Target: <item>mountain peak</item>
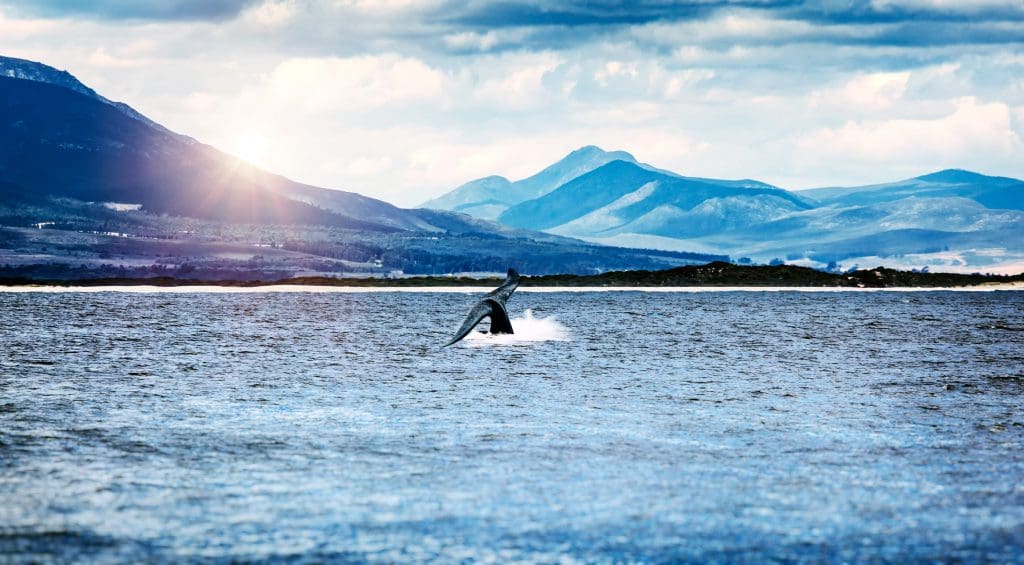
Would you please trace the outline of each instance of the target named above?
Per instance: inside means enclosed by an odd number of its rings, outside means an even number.
[[[469,182],[482,183],[501,185],[507,185],[510,181],[506,178],[499,175],[488,175],[490,176],[483,177]]]
[[[421,206],[464,212],[480,218],[493,219],[510,206],[542,196],[571,180],[614,161],[636,163],[636,158],[624,151],[606,151],[595,145],[586,145],[570,152],[557,162],[529,177],[513,182],[503,177],[495,176],[485,177],[468,182],[441,196],[425,202]]]
[[[606,161],[617,160],[621,160],[635,162],[636,160],[634,156],[623,150],[607,151],[595,145],[586,145],[575,150],[570,153],[561,161],[581,159],[602,159]]]
[[[142,122],[164,133],[176,135],[165,127],[151,120],[126,104],[109,100],[82,83],[75,77],[67,71],[57,69],[45,64],[28,60],[9,57],[0,56],[0,77],[5,77],[42,83],[67,89],[94,99],[113,107],[123,114],[131,118]],[[180,136],[190,142],[195,142],[190,138]]]
[[[570,155],[576,155],[581,156],[586,155],[601,154],[608,153],[601,148],[595,145],[587,145],[579,148],[571,152]]]
[[[976,182],[980,180],[991,179],[992,177],[978,173],[963,169],[947,169],[916,177],[916,180],[932,182],[947,183],[957,184],[962,183]]]
[[[0,76],[45,83],[65,88],[98,99],[102,98],[93,90],[82,83],[67,71],[57,69],[45,64],[23,59],[0,56]]]

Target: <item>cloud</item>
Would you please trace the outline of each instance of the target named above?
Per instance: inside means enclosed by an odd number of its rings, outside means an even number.
[[[271,100],[283,105],[300,105],[306,112],[329,112],[337,110],[345,111],[396,106],[420,101],[437,100],[444,94],[445,75],[418,59],[391,54],[342,58],[298,58],[285,60],[276,66],[264,82],[250,96],[254,101]]]
[[[564,62],[559,56],[548,53],[527,55],[505,56],[488,59],[487,65],[477,65],[477,72],[483,76],[478,76],[471,87],[473,100],[482,106],[521,110],[529,109],[541,104],[550,103],[553,96],[557,96],[545,83],[545,79]]]
[[[13,2],[0,0],[0,31],[6,55],[36,59],[69,71],[105,96],[124,101],[171,128],[229,150],[240,138],[267,141],[261,165],[301,181],[362,192],[410,206],[476,177],[497,173],[520,179],[583,144],[628,150],[652,164],[696,176],[751,177],[786,186],[871,183],[952,165],[1024,178],[1020,141],[1024,131],[1024,9],[1018,1],[884,0],[865,2],[650,0],[631,2],[569,0],[490,2],[479,0],[303,0],[130,2],[126,0]]]
[[[808,2],[787,11],[802,19],[822,23],[853,23],[870,24],[912,22],[959,22],[964,23],[997,21],[1018,22],[1024,17],[1024,6],[1015,0],[874,0],[870,2],[851,2],[847,3],[829,2]]]
[[[242,19],[264,28],[279,28],[293,21],[299,15],[299,6],[295,0],[272,0],[252,5],[241,14]]]
[[[632,30],[633,35],[640,40],[668,46],[687,45],[717,46],[743,44],[760,44],[766,41],[801,41],[820,36],[820,30],[810,23],[794,19],[783,19],[757,11],[734,12],[720,13],[703,20],[676,22],[658,22],[636,27]]]
[[[850,106],[871,111],[884,109],[890,107],[902,98],[907,88],[911,73],[906,71],[886,73],[859,73],[840,87],[816,91],[810,95],[810,104],[814,106],[829,105],[837,108]]]
[[[880,11],[905,10],[925,10],[941,12],[964,13],[975,13],[981,11],[997,9],[1004,10],[1008,12],[1024,11],[1019,1],[1015,0],[872,0],[869,6]]]
[[[530,35],[527,29],[506,28],[502,29],[493,29],[482,33],[474,31],[460,31],[445,35],[442,39],[446,48],[455,53],[487,52],[498,49],[506,50],[515,48],[523,45]]]
[[[983,103],[972,97],[964,97],[951,102],[952,112],[929,119],[866,120],[859,122],[849,122],[838,128],[825,128],[812,133],[799,142],[804,151],[831,158],[838,157],[861,164],[886,164],[929,163],[934,168],[953,166],[964,160],[985,161],[997,161],[1001,159],[1024,159],[1024,145],[1011,124],[1011,109],[1001,103]]]
[[[38,16],[54,16],[58,17],[81,16],[116,20],[131,19],[154,20],[210,20],[219,21],[235,17],[245,8],[259,0],[156,0],[139,2],[135,0],[94,0],[85,2],[78,0],[41,0],[28,3],[5,0],[2,4],[13,7],[20,13]]]
[[[36,18],[20,18],[12,17],[0,11],[0,36],[9,43],[20,42],[43,36],[47,34],[52,34],[61,28],[61,24],[52,20]]]
[[[136,59],[126,58],[113,55],[104,47],[101,46],[92,51],[89,56],[88,60],[91,65],[99,68],[114,69],[118,68],[125,69],[140,69],[145,63]]]
[[[615,25],[643,23],[671,17],[694,17],[699,13],[715,9],[713,5],[699,2],[685,3],[676,7],[640,2],[626,4],[615,2],[574,2],[570,1],[556,2],[505,2],[471,2],[461,13],[449,18],[449,22],[464,26],[484,28],[538,26],[572,27],[598,25]]]

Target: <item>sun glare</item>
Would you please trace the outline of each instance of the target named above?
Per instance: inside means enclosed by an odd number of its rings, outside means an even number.
[[[254,165],[261,165],[268,154],[269,147],[269,143],[266,137],[259,133],[250,131],[237,136],[232,145],[232,153],[236,156]]]

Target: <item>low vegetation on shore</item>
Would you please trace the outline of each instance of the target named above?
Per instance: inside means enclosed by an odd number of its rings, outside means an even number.
[[[951,287],[1024,282],[1024,273],[1013,275],[968,274],[903,271],[880,267],[841,273],[833,273],[792,265],[758,266],[738,265],[725,262],[713,262],[703,265],[694,265],[662,270],[613,271],[595,275],[560,275],[524,276],[521,287],[700,287],[733,286],[763,287],[832,287],[869,288],[909,287]],[[210,285],[233,287],[253,287],[269,285],[300,285],[362,287],[411,287],[496,286],[502,278],[483,278],[432,276],[397,278],[358,278],[302,277],[263,281],[253,280],[244,281],[234,280],[211,281],[163,276],[144,278],[89,278],[74,280],[47,280],[16,278],[0,278],[0,285],[93,286],[124,285],[181,286]]]

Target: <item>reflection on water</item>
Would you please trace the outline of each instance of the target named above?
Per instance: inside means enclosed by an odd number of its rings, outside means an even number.
[[[1024,553],[1024,332],[1024,293],[517,293],[509,303],[516,336],[477,336],[441,350],[477,295],[444,293],[293,293],[0,293],[0,560],[276,559],[294,557],[359,561],[480,560],[506,561],[767,560],[1019,560]]]

